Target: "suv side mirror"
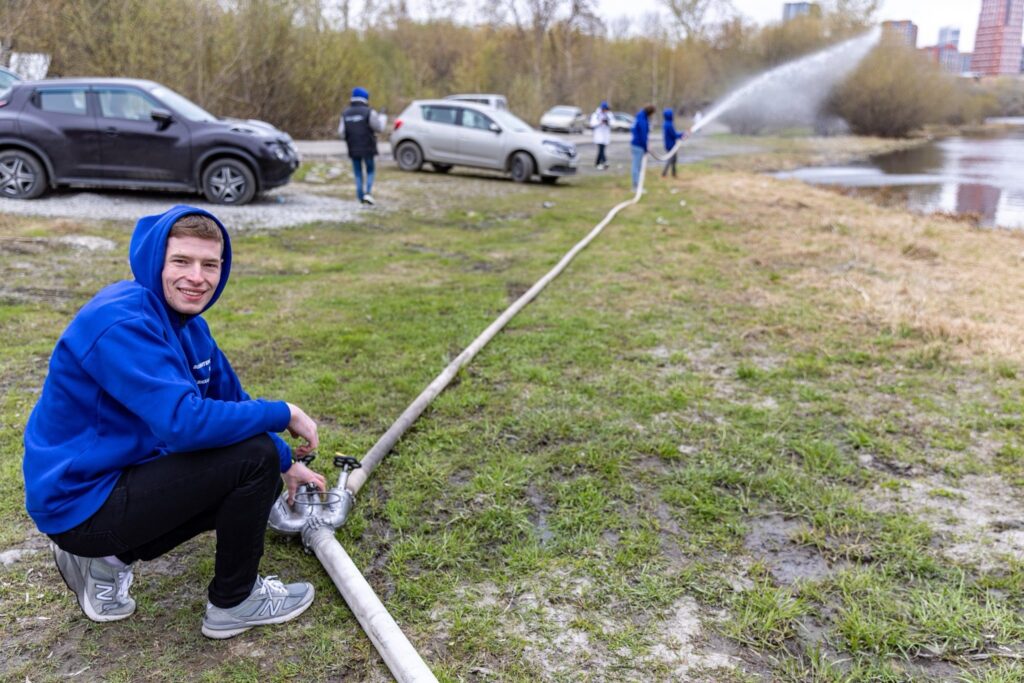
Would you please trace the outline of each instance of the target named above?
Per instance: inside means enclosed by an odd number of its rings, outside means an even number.
[[[162,130],[168,127],[174,120],[172,113],[168,110],[159,108],[155,108],[151,110],[150,118],[158,123],[158,129]]]
[[[501,132],[502,130],[500,126],[496,123],[492,122],[489,126],[489,130],[497,134]]]

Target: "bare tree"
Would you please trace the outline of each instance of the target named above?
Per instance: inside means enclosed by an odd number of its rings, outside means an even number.
[[[704,37],[710,19],[717,14],[725,14],[733,9],[729,0],[661,0],[662,4],[667,8],[675,21],[683,37],[688,37],[696,39]]]

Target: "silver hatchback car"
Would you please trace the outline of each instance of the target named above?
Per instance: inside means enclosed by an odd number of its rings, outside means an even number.
[[[396,118],[390,140],[394,158],[402,170],[417,171],[428,161],[437,172],[448,172],[454,164],[506,172],[517,182],[526,182],[537,174],[542,182],[553,183],[560,177],[574,175],[577,170],[578,153],[574,145],[538,132],[511,113],[472,103],[449,100],[418,100],[413,102]]]

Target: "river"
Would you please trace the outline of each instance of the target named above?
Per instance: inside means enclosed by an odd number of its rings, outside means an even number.
[[[799,179],[810,183],[842,186],[892,202],[897,201],[914,211],[926,213],[939,212],[968,215],[986,227],[1024,228],[1024,125],[981,136],[959,136],[940,139],[909,150],[872,157],[866,161],[842,166],[801,168],[793,171],[775,173],[777,177]]]

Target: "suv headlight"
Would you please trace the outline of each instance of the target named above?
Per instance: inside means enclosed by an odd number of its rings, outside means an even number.
[[[289,145],[278,141],[266,141],[266,144],[274,157],[281,161],[289,161],[293,155]]]

